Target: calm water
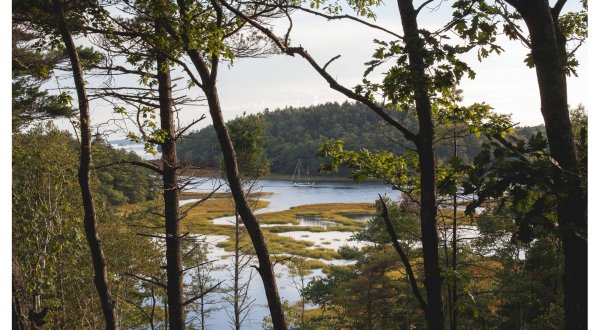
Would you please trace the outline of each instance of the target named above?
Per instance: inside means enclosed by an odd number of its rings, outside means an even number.
[[[387,196],[393,199],[398,199],[401,194],[397,191],[392,190],[390,186],[378,183],[369,182],[365,183],[355,183],[351,181],[318,181],[313,188],[304,188],[294,187],[289,180],[258,180],[256,187],[253,191],[259,191],[272,193],[273,194],[263,199],[271,203],[268,207],[257,212],[270,212],[286,210],[294,206],[307,204],[330,203],[348,203],[373,202],[379,198],[378,195]],[[209,192],[222,181],[206,180],[190,190],[191,191]],[[223,185],[218,191],[227,191],[226,185]]]
[[[268,207],[257,211],[256,213],[271,212],[286,210],[292,207],[306,204],[374,202],[378,199],[380,194],[394,200],[398,200],[401,193],[392,190],[390,186],[372,182],[364,183],[356,183],[349,181],[318,181],[313,188],[302,188],[294,187],[289,180],[259,180],[254,191],[260,191],[273,193],[263,199],[270,203]],[[350,240],[352,233],[335,231],[316,233],[304,231],[293,231],[279,234],[298,240],[311,240],[315,246],[336,249],[345,244],[361,247],[362,243]],[[228,257],[229,253],[215,246],[218,242],[227,238],[222,236],[207,236],[197,235],[199,240],[205,241],[210,249],[208,260],[215,260],[213,265],[223,267],[210,273],[216,282],[223,281],[222,287],[231,285],[232,258]],[[262,329],[263,318],[269,314],[262,281],[256,272],[250,283],[248,293],[254,302],[251,311],[241,329]],[[223,297],[218,294],[211,294],[207,298],[216,302],[208,307],[214,310],[207,316],[206,329],[232,329],[228,311],[232,311],[232,306],[223,302]],[[294,284],[296,279],[290,274],[285,266],[277,263],[275,270],[280,295],[283,301],[296,302],[301,298]],[[134,152],[145,159],[160,158],[160,152],[154,155],[145,152],[142,144],[131,143],[124,141],[111,141],[113,147]],[[296,218],[302,226],[334,227],[335,223],[308,216]],[[203,179],[201,184],[192,187],[189,191],[210,192],[223,181]],[[478,231],[472,227],[468,226],[459,230],[459,237],[478,236]],[[188,315],[188,320],[195,328],[199,328],[198,315],[191,311]],[[213,220],[216,224],[232,224],[233,217],[224,217]],[[306,283],[313,277],[323,276],[322,272],[318,270],[307,276]],[[337,265],[350,263],[343,260],[327,261]],[[225,184],[217,191],[224,192],[228,191]],[[185,200],[181,204],[193,202],[195,200]],[[189,273],[186,274],[186,281],[190,280]],[[366,217],[358,220],[368,220]]]
[[[344,203],[373,202],[379,198],[379,194],[395,200],[399,199],[400,193],[383,184],[375,183],[356,183],[349,181],[318,181],[313,188],[302,188],[294,187],[289,180],[258,180],[255,191],[259,191],[273,193],[263,199],[270,203],[268,207],[256,212],[259,213],[286,210],[294,206],[307,204],[330,203]],[[300,240],[309,240],[315,243],[315,246],[336,249],[345,244],[358,246],[358,242],[348,240],[353,233],[343,232],[336,232],[314,233],[302,231],[294,231],[280,234],[285,236]],[[260,277],[256,274],[252,280],[249,289],[249,293],[255,301],[253,309],[242,329],[262,329],[263,318],[269,314],[266,298]],[[214,245],[224,237],[208,236],[205,238],[211,247],[209,260],[217,260],[214,264],[223,266],[227,268],[215,271],[211,274],[215,279],[220,280],[230,281],[231,258],[222,258],[228,254],[222,249],[218,248]],[[292,303],[300,299],[299,294],[293,283],[294,279],[289,273],[286,267],[278,264],[275,269],[278,286],[282,300]],[[207,323],[207,329],[224,329],[231,328],[227,311],[233,309],[226,304],[215,304],[216,310],[210,314]],[[214,180],[207,180],[189,190],[203,192],[211,191],[220,183]],[[309,217],[299,217],[301,225],[328,226],[333,226],[332,223]],[[232,217],[223,217],[212,221],[222,224],[231,224]],[[307,281],[314,276],[323,276],[319,270],[309,275]],[[330,263],[341,264],[348,262],[338,260]],[[226,186],[222,186],[219,191],[227,191]],[[215,294],[212,298],[220,300],[219,296]],[[188,200],[181,203],[188,203],[194,200]]]

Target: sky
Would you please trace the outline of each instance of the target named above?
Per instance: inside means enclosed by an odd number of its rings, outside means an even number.
[[[288,106],[305,106],[331,101],[341,102],[346,99],[342,94],[329,88],[322,78],[302,58],[283,55],[276,55],[268,58],[241,60],[228,69],[220,72],[219,88],[225,117],[230,118],[244,111],[253,112]],[[486,102],[502,113],[512,113],[514,121],[524,125],[537,125],[542,123],[535,71],[527,67],[523,61],[528,50],[517,41],[501,40],[505,52],[499,55],[493,55],[480,62],[473,56],[466,57],[467,61],[478,75],[474,80],[464,79],[459,88],[464,90],[465,103]],[[293,45],[302,45],[322,65],[337,54],[342,57],[329,65],[328,71],[347,87],[353,87],[361,82],[364,69],[363,63],[369,60],[374,49],[373,38],[389,39],[385,34],[351,21],[326,21],[320,18],[302,14],[295,17],[292,41]],[[588,46],[579,49],[578,58],[580,62],[579,77],[568,78],[570,105],[586,104],[587,86],[587,56]],[[401,34],[399,16],[394,5],[377,10],[379,24]],[[422,12],[423,20],[419,23],[425,28],[434,28],[447,21],[448,12]],[[376,81],[379,75],[372,75]]]
[[[308,106],[328,102],[342,102],[348,99],[340,93],[331,89],[321,76],[302,58],[278,54],[266,57],[239,59],[231,65],[224,64],[220,66],[218,86],[223,113],[226,121],[244,113],[256,113],[268,108],[272,110],[289,106]],[[473,54],[462,57],[477,73],[475,80],[464,78],[460,86],[464,93],[464,103],[485,102],[501,113],[512,114],[513,122],[527,126],[543,124],[543,119],[539,110],[540,104],[535,71],[523,63],[527,50],[519,41],[511,41],[504,38],[500,42],[505,51],[499,55],[491,55],[480,63]],[[375,47],[372,39],[391,40],[390,35],[349,20],[330,21],[304,13],[294,13],[294,27],[291,35],[292,45],[301,45],[322,65],[334,56],[341,55],[339,59],[329,65],[328,70],[338,81],[347,87],[352,88],[361,82],[366,62],[370,60]],[[568,77],[569,103],[573,106],[587,103],[588,57],[588,45],[579,48],[577,57],[580,63],[577,77]],[[435,30],[449,20],[451,10],[445,6],[437,10],[423,9],[419,22],[421,28]],[[398,11],[394,5],[383,5],[376,10],[378,24],[397,33],[402,34]],[[112,114],[112,106],[104,102],[94,102],[91,107],[95,126],[120,117]],[[191,108],[184,108],[179,114],[182,126],[203,114],[208,115],[208,109],[201,105]],[[282,19],[273,23],[274,31],[282,36],[287,27],[287,19]],[[116,132],[108,131],[109,140],[124,137],[127,129]],[[192,96],[201,96],[199,88],[193,88],[184,92]],[[370,75],[371,80],[378,81],[382,76],[381,71]],[[211,123],[208,118],[194,127],[198,129]],[[70,130],[71,125],[63,120],[58,126]],[[564,10],[577,9],[578,2],[570,1],[571,5]],[[100,130],[109,130],[113,125],[101,124]]]

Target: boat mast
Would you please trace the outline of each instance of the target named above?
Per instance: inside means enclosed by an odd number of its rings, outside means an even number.
[[[298,166],[300,165],[300,159],[298,159],[298,161],[292,177],[291,182],[294,183],[294,179],[298,170]],[[300,177],[300,172],[299,175]]]

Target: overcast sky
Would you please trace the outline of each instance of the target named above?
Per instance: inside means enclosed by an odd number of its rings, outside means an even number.
[[[342,102],[347,99],[341,94],[331,89],[303,58],[284,55],[274,55],[264,58],[239,59],[231,66],[221,65],[218,86],[225,119],[231,119],[244,112],[251,113],[260,112],[266,108],[273,109],[289,106],[307,106],[332,101]],[[478,74],[474,80],[464,79],[459,87],[464,91],[464,104],[475,102],[485,102],[501,113],[512,113],[514,122],[524,125],[537,125],[542,123],[535,71],[523,63],[527,49],[519,41],[500,40],[505,51],[499,55],[492,55],[480,63],[473,54],[464,58]],[[369,61],[375,47],[372,39],[392,40],[389,35],[349,20],[328,21],[305,13],[294,13],[294,27],[291,37],[293,45],[302,45],[319,63],[324,64],[334,56],[341,55],[341,58],[329,65],[328,70],[339,82],[351,88],[361,82],[365,62]],[[580,103],[586,105],[588,73],[588,46],[582,46],[578,52],[579,66],[579,77],[568,77],[569,103],[574,106]],[[402,33],[397,7],[385,5],[377,9],[377,23],[398,34]],[[419,23],[421,28],[436,29],[449,20],[450,11],[446,7],[436,11],[422,10]],[[92,106],[95,125],[113,117],[110,107],[102,103],[96,103]],[[180,118],[184,124],[208,112],[205,107],[195,107],[181,112]],[[283,32],[286,27],[286,19],[274,25],[275,32]],[[190,95],[201,96],[198,87],[185,92]],[[564,10],[577,8],[578,2],[569,0],[570,6]],[[370,79],[375,80],[382,74],[372,74]],[[205,120],[198,128],[209,124],[209,120]]]
[[[246,59],[238,61],[233,67],[221,71],[219,85],[222,104],[226,117],[230,118],[244,111],[255,112],[268,108],[309,105],[331,101],[344,101],[345,97],[329,87],[303,58],[276,55],[262,59]],[[536,125],[542,123],[535,71],[523,63],[527,50],[517,41],[502,40],[502,47],[506,50],[500,55],[492,55],[480,63],[473,55],[466,59],[478,75],[474,80],[464,79],[460,86],[464,91],[465,103],[485,101],[501,113],[512,113],[514,121],[526,125]],[[351,21],[329,21],[299,13],[294,20],[293,44],[300,44],[322,64],[338,54],[343,56],[328,67],[329,72],[347,87],[353,87],[361,82],[365,62],[369,60],[374,49],[373,38],[390,39],[385,34]],[[579,49],[578,58],[580,62],[579,77],[570,77],[568,83],[570,105],[586,104],[587,86],[587,45]],[[399,17],[396,6],[389,6],[378,10],[378,23],[395,32],[401,33]],[[420,24],[424,28],[435,28],[447,20],[448,12],[429,12],[422,11]]]

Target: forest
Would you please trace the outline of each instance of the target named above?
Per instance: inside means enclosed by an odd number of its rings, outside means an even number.
[[[257,126],[265,124],[264,145],[265,156],[270,162],[270,173],[291,175],[299,158],[313,175],[317,175],[322,160],[317,155],[320,146],[328,140],[343,140],[346,148],[353,150],[365,149],[370,150],[393,150],[400,154],[408,151],[407,142],[399,132],[388,131],[377,115],[371,112],[362,103],[328,103],[309,107],[268,110],[255,115],[251,114],[234,119],[234,121],[247,121],[252,129],[258,131]],[[213,127],[209,126],[182,137],[182,141],[178,145],[178,155],[181,160],[218,169],[222,161],[222,157],[219,153],[217,140]],[[461,162],[472,163],[475,157],[481,150],[481,145],[487,140],[485,135],[467,135],[457,136],[457,143],[461,151],[459,155]],[[441,141],[436,145],[435,154],[437,161],[446,162],[453,156],[453,141]],[[528,138],[538,132],[545,133],[542,125],[533,127],[515,127],[511,134],[516,138]],[[334,173],[339,176],[348,176],[350,169],[345,167]],[[405,123],[408,128],[416,129],[416,122],[410,121],[409,117]],[[201,140],[204,143],[194,143]]]
[[[12,0],[12,329],[254,329],[393,329],[588,329],[588,319],[587,108],[569,103],[568,82],[579,73],[578,53],[587,41],[588,0],[400,0],[389,5],[377,0],[242,1],[238,0]],[[347,100],[243,114],[229,114],[222,76],[249,60],[273,61],[291,56],[315,79]],[[543,125],[521,128],[508,114],[495,111],[493,103],[465,101],[462,82],[476,78],[475,64],[506,56],[507,42],[527,49],[521,69],[535,73],[535,85],[528,91],[538,102]],[[351,85],[334,70],[341,54],[325,60],[299,41],[301,14],[333,24],[350,22],[371,35],[372,56],[361,61],[362,76]],[[315,173],[380,182],[376,185],[352,185],[359,195],[376,192],[370,200],[337,201],[314,185],[260,186],[270,174],[290,174],[299,158]],[[284,190],[315,195],[317,202],[289,204],[276,196]],[[143,147],[146,157],[111,146],[109,141],[120,137]],[[395,11],[395,25],[389,27],[377,19],[382,9]],[[338,43],[323,43],[336,55]],[[330,194],[336,198],[344,195],[345,187]]]

